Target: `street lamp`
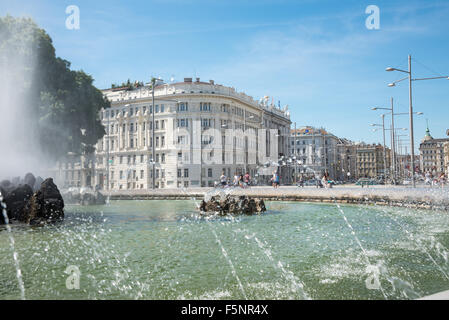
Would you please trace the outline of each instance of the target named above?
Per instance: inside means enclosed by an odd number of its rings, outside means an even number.
[[[449,79],[449,76],[444,76],[424,78],[419,78],[413,79],[412,77],[411,58],[411,55],[408,56],[408,71],[399,69],[391,67],[386,68],[387,72],[397,71],[405,73],[409,76],[406,77],[388,84],[389,87],[394,87],[398,83],[404,80],[409,79],[409,112],[410,132],[411,156],[412,180],[412,184],[414,188],[416,186],[414,174],[415,173],[414,158],[414,141],[413,122],[413,118],[412,93],[412,81],[430,80],[435,79],[442,79],[444,78]]]
[[[151,80],[152,96],[152,109],[151,107],[152,116],[152,158],[150,162],[148,163],[152,164],[152,189],[155,189],[155,163],[156,165],[155,158],[155,106],[155,101],[154,92],[156,84],[156,81],[163,81],[160,77],[156,79],[154,76]],[[181,102],[177,100],[161,99],[157,99],[160,101],[170,101],[178,103]]]
[[[386,176],[387,168],[386,155],[386,151],[385,132],[385,121],[384,123],[385,114],[381,114],[382,121],[382,125],[378,124],[371,124],[371,126],[380,126],[382,127],[383,139],[383,149],[384,173],[384,182],[386,186]]]
[[[393,170],[392,175],[392,180],[394,184],[395,182],[395,161],[396,163],[394,148],[393,149],[394,143],[394,130],[395,132],[394,125],[394,101],[392,96],[391,98],[391,108],[375,107],[372,108],[372,110],[386,110],[390,111],[391,115],[391,136],[392,156],[392,166]]]

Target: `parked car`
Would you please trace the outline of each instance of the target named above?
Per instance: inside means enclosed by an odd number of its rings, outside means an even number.
[[[376,180],[368,178],[360,178],[356,183],[356,185],[361,185],[362,187],[366,185],[377,185],[378,183],[377,184]]]

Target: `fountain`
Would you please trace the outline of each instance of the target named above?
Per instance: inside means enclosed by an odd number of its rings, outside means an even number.
[[[3,219],[7,229],[10,244],[13,255],[14,264],[16,269],[16,275],[18,283],[20,290],[20,296],[22,300],[25,300],[25,289],[22,277],[22,272],[20,268],[20,264],[19,262],[18,255],[15,248],[15,242],[9,222],[9,219],[6,208],[7,208],[6,205],[3,200],[3,195],[0,189],[0,203],[2,214]]]

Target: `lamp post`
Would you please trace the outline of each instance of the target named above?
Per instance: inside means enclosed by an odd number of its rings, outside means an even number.
[[[152,189],[155,189],[155,163],[156,165],[155,158],[155,101],[154,92],[157,79],[158,81],[164,81],[160,78],[156,79],[154,76],[151,80],[152,92],[152,105],[151,109],[152,117],[152,138],[151,136],[152,142],[152,159],[148,162],[153,165],[152,166]],[[164,99],[157,99],[160,101],[167,101],[179,103],[180,101],[176,100]]]
[[[394,149],[395,143],[395,135],[394,120],[394,116],[409,114],[407,113],[394,113],[394,101],[392,96],[391,98],[391,108],[375,107],[371,109],[374,110],[386,110],[390,111],[391,117],[391,129],[384,129],[387,130],[391,130],[391,139],[392,159],[392,169],[393,167],[392,177],[393,183],[395,180],[396,166],[396,162],[395,147]],[[414,114],[422,115],[424,113],[420,112],[412,112],[412,116]]]
[[[402,72],[407,74],[407,77],[401,79],[388,84],[389,87],[394,87],[397,83],[408,79],[409,85],[409,110],[410,142],[411,152],[412,184],[414,188],[416,186],[414,174],[415,173],[414,158],[414,139],[413,122],[413,118],[412,93],[412,82],[415,81],[425,80],[440,79],[444,78],[449,79],[449,76],[444,76],[423,78],[419,78],[413,79],[412,76],[411,55],[408,55],[408,71],[390,67],[386,68],[386,71],[390,72],[393,71],[397,71]]]
[[[382,125],[378,124],[371,124],[371,126],[382,126],[383,140],[383,153],[384,171],[384,181],[386,181],[387,164],[386,159],[386,150],[385,133],[385,121],[384,123],[385,114],[381,114],[382,121]]]
[[[151,158],[152,166],[152,188],[154,191],[155,187],[155,103],[154,105],[155,100],[154,98],[155,86],[156,78],[153,77],[151,80],[152,88],[152,106],[151,110],[152,114],[152,160]]]
[[[376,107],[372,108],[372,110],[389,110],[391,113],[391,136],[392,156],[392,165],[393,171],[391,176],[392,180],[392,181],[395,185],[395,175],[396,171],[395,168],[395,164],[396,158],[395,160],[394,144],[395,146],[394,137],[394,101],[392,96],[391,99],[391,106],[390,108]]]

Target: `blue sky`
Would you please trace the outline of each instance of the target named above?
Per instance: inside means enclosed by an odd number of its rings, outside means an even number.
[[[315,1],[308,0],[288,1],[276,0],[242,1],[218,0],[92,1],[51,1],[47,0],[13,1],[0,0],[0,15],[30,16],[51,35],[58,55],[72,62],[73,69],[82,69],[93,76],[98,87],[103,88],[128,79],[146,81],[153,75],[167,80],[173,76],[176,80],[197,76],[205,80],[213,79],[218,83],[231,86],[258,99],[264,95],[272,96],[283,105],[288,104],[294,121],[299,125],[323,126],[336,135],[357,141],[381,142],[381,131],[373,132],[369,124],[380,121],[379,112],[369,110],[373,106],[389,106],[390,97],[395,97],[397,112],[408,112],[408,87],[406,81],[390,89],[387,84],[402,77],[401,73],[385,72],[387,66],[407,69],[407,55],[412,54],[415,77],[449,75],[449,1],[335,1],[331,0]],[[415,138],[417,144],[424,134],[428,118],[432,136],[444,137],[449,125],[449,79],[414,82],[414,107],[425,114],[415,118]],[[380,30],[368,30],[365,26],[365,8],[372,3],[380,8]],[[80,8],[80,30],[65,29],[66,7],[75,4]],[[408,127],[408,117],[403,116],[396,119],[397,127]]]

